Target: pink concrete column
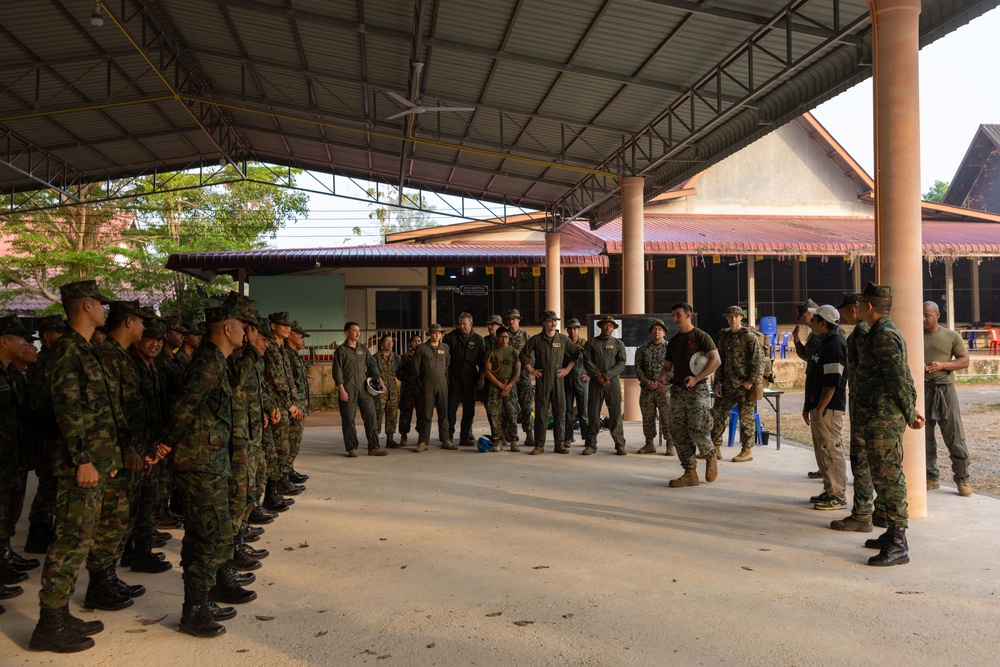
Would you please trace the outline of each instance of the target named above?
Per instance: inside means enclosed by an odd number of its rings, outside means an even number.
[[[893,286],[894,293],[892,317],[907,343],[910,370],[916,382],[918,410],[923,411],[922,253],[918,60],[920,0],[873,0],[874,46],[874,87],[876,214],[875,222],[877,282]],[[903,442],[910,516],[916,518],[927,515],[924,432],[907,429]]]
[[[545,309],[554,311],[561,317],[562,282],[561,277],[561,257],[560,250],[561,232],[545,232],[546,252],[546,268]]]
[[[645,288],[644,217],[644,177],[628,177],[621,180],[622,214],[623,282],[623,306],[624,314],[645,314]],[[639,407],[639,384],[637,378],[624,379],[624,420],[629,421],[641,421],[641,411]]]

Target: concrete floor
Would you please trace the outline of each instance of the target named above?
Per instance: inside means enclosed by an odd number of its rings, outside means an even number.
[[[602,665],[997,665],[1000,643],[998,499],[982,495],[961,499],[952,487],[930,494],[930,517],[915,522],[909,533],[912,563],[882,570],[863,564],[873,552],[860,546],[869,535],[831,531],[828,522],[845,514],[813,511],[805,499],[822,489],[804,474],[816,467],[811,450],[794,446],[758,448],[751,464],[728,463],[736,449],[727,449],[717,482],[696,488],[668,489],[665,482],[681,474],[676,456],[612,456],[609,436],[602,434],[599,454],[581,458],[579,443],[571,455],[495,453],[395,450],[386,458],[345,459],[339,427],[309,427],[297,468],[312,475],[307,490],[255,545],[272,550],[254,586],[260,599],[241,608],[222,639],[198,640],[176,632],[182,597],[177,538],[165,548],[176,569],[161,575],[121,573],[129,583],[144,583],[150,591],[128,611],[96,613],[108,626],[93,650],[69,656],[28,652],[26,646],[37,615],[38,569],[0,618],[0,664],[95,665]],[[640,426],[625,426],[631,451],[642,441]],[[85,583],[85,573],[71,605],[80,616]],[[14,544],[23,544],[24,526]]]

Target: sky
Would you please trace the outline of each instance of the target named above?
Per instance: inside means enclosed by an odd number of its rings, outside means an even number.
[[[921,192],[927,192],[936,180],[951,181],[980,124],[1000,123],[1000,82],[997,78],[997,40],[1000,35],[1000,9],[994,9],[920,51],[921,155]],[[378,224],[370,218],[372,207],[361,202],[324,195],[311,195],[309,218],[292,224],[281,231],[271,245],[284,248],[304,248],[379,243]],[[816,108],[812,113],[870,176],[874,165],[872,95],[872,80],[868,79]],[[363,197],[363,188],[338,177],[336,189]],[[433,202],[434,209],[441,210],[461,206],[454,197]],[[499,212],[475,211],[468,207],[465,211],[471,217],[491,217]],[[330,176],[315,175],[329,186]],[[308,178],[301,182],[308,187],[316,187]],[[354,226],[361,227],[361,235],[354,234]]]

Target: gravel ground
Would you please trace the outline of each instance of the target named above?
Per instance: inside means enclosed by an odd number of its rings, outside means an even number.
[[[1000,411],[1000,386],[984,385],[960,385],[956,387],[962,408],[962,416],[966,437],[966,443],[970,453],[970,471],[971,483],[975,491],[1000,495],[1000,433],[998,429],[998,418]],[[801,418],[803,395],[802,390],[789,390],[782,398],[782,445],[810,446],[811,440],[809,428]],[[951,465],[947,450],[938,431],[938,465],[941,471],[941,480],[948,483],[952,480]],[[774,416],[767,407],[762,406],[760,413],[764,426],[774,432]],[[845,451],[848,447],[849,415],[845,420],[843,435]]]

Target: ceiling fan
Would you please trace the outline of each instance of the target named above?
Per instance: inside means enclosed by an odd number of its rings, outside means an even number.
[[[410,115],[418,115],[427,112],[466,112],[475,111],[476,107],[452,107],[426,106],[422,104],[422,100],[418,98],[414,101],[409,100],[399,94],[392,91],[385,91],[386,95],[395,100],[406,108],[402,111],[386,118],[385,120],[393,120]],[[419,78],[425,63],[419,62],[414,62],[413,65],[415,77],[414,80],[414,91],[419,91]]]

